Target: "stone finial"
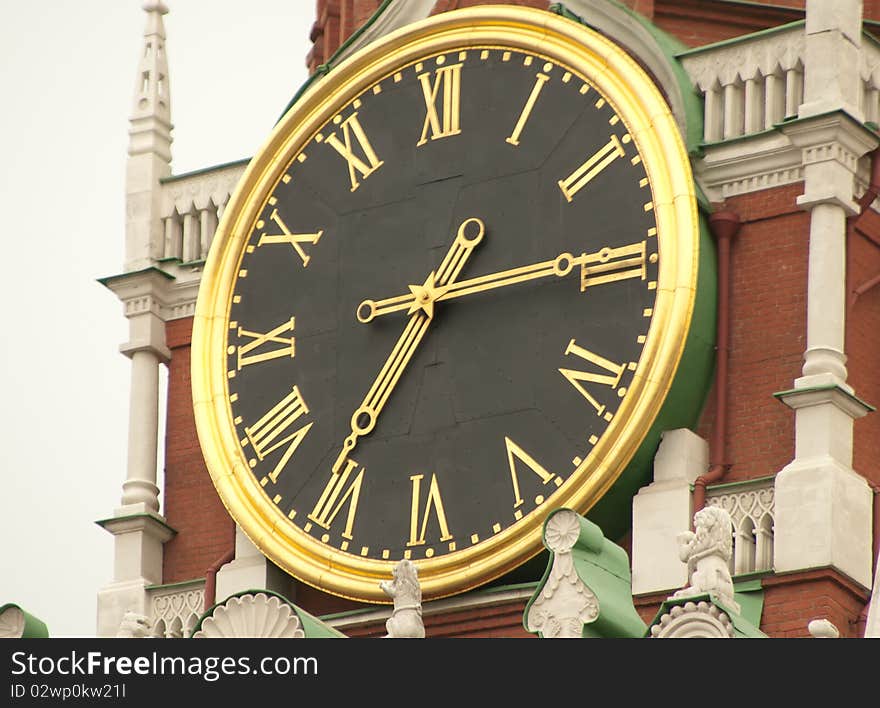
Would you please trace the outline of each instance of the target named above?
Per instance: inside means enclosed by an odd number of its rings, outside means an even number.
[[[149,0],[142,5],[147,14],[140,60],[138,65],[130,124],[130,134],[129,155],[153,153],[170,163],[171,129],[172,131],[169,73],[165,47],[166,35],[162,17],[169,10],[161,0]]]
[[[152,628],[152,624],[146,616],[127,610],[123,616],[116,638],[147,638],[151,636]]]
[[[732,525],[728,512],[720,507],[708,506],[697,512],[694,517],[695,532],[687,531],[678,535],[679,551],[680,560],[688,565],[688,586],[673,593],[673,598],[688,597],[709,594],[731,610],[740,613],[740,607],[734,598],[734,589],[729,567],[729,563],[732,553]]]
[[[393,567],[392,580],[379,582],[379,586],[387,595],[393,599],[393,610],[391,616],[386,622],[387,638],[425,638],[425,632],[422,619],[421,590],[416,567],[409,559],[403,559]]]

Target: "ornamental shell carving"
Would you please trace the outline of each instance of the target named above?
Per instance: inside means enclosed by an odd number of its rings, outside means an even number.
[[[194,634],[192,638],[305,638],[305,633],[298,617],[289,605],[275,596],[268,596],[263,593],[258,593],[229,598],[223,605],[216,607],[211,616],[203,620],[200,630]]]
[[[652,638],[734,638],[734,632],[731,620],[726,614],[713,604],[702,601],[698,603],[690,602],[673,607],[661,617],[658,623],[651,627],[650,633]]]

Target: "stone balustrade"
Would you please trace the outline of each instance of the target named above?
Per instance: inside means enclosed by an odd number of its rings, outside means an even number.
[[[148,605],[150,612],[148,619],[150,623],[152,636],[156,638],[188,638],[204,610],[204,577],[192,581],[152,587],[148,588]]]
[[[727,511],[730,516],[733,527],[733,552],[730,563],[730,572],[734,575],[773,570],[774,520],[774,477],[768,477],[750,481],[720,485],[708,488],[706,504],[720,507]]]

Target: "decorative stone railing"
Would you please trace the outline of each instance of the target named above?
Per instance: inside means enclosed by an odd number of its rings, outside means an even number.
[[[803,61],[805,42],[804,23],[800,22],[744,38],[688,51],[680,55],[683,66],[704,98],[704,143],[712,143],[766,130],[785,119],[796,115],[803,96]]]
[[[726,510],[731,518],[733,529],[733,552],[730,565],[731,573],[735,575],[772,570],[773,565],[774,513],[774,478],[770,477],[745,482],[720,485],[708,488],[706,505],[718,506]]]
[[[148,588],[150,614],[149,619],[153,638],[174,638],[189,637],[204,611],[204,578],[186,582]]]
[[[203,261],[206,257],[220,219],[233,191],[248,164],[244,161],[166,179],[162,185],[162,222],[164,237],[163,258],[188,263]]]
[[[785,120],[796,117],[804,94],[805,27],[802,21],[733,40],[686,51],[678,56],[704,101],[704,143],[710,144],[768,130]],[[862,43],[860,70],[863,84],[859,104],[865,120],[876,122],[880,119],[880,44],[865,34]]]

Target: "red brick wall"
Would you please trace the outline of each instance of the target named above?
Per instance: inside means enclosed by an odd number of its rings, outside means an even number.
[[[809,215],[798,208],[795,201],[804,189],[798,184],[730,198],[725,206],[739,215],[742,226],[731,247],[730,339],[726,460],[731,465],[725,483],[774,474],[791,461],[794,454],[794,415],[786,406],[773,397],[773,393],[791,388],[795,379],[801,375],[802,354],[805,348],[806,294],[809,230]],[[714,398],[710,400],[697,432],[709,438],[714,421]]]
[[[880,381],[878,361],[880,354],[880,282],[871,286],[872,281],[880,278],[880,215],[869,210],[849,235],[848,283],[849,299],[846,339],[848,382],[854,387],[856,395],[872,405],[880,406]],[[880,486],[880,415],[876,412],[854,422],[854,469]],[[860,288],[864,290],[860,295],[855,294]]]
[[[827,619],[835,625],[843,638],[855,638],[861,636],[857,621],[867,599],[867,594],[841,575],[829,570],[818,570],[786,576],[774,576],[765,578],[762,583],[764,590],[764,604],[761,623],[762,631],[772,637],[810,637],[807,626],[813,619]]]
[[[166,326],[166,341],[173,354],[169,366],[166,425],[165,455],[164,514],[169,524],[178,531],[178,535],[164,546],[163,583],[169,583],[204,577],[206,569],[233,546],[234,538],[234,525],[215,490],[202,456],[196,432],[192,401],[190,367],[190,346],[192,330],[192,318],[170,321]]]

